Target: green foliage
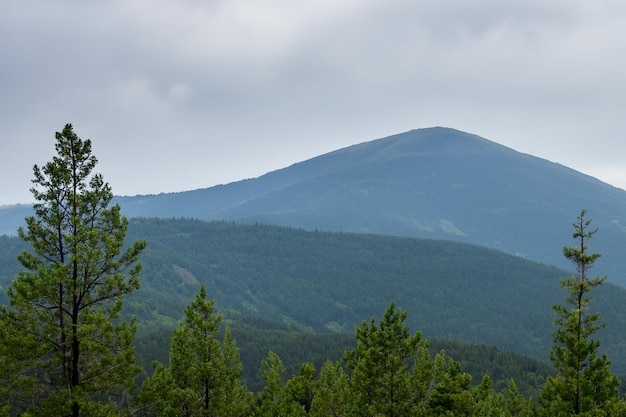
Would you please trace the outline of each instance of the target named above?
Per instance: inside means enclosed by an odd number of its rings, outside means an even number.
[[[373,318],[368,325],[365,321],[361,327],[356,329],[356,348],[347,352],[344,358],[351,373],[351,383],[355,397],[352,406],[358,415],[382,415],[386,416],[403,415],[408,415],[412,413],[414,404],[411,380],[410,361],[416,354],[420,346],[425,346],[420,333],[410,335],[408,327],[404,323],[408,314],[404,311],[395,311],[395,307],[392,302],[378,325]]]
[[[298,331],[248,315],[230,314],[225,315],[225,320],[231,329],[239,347],[243,367],[242,378],[248,388],[253,392],[260,392],[264,385],[258,367],[269,351],[274,351],[281,359],[286,369],[285,374],[290,377],[298,374],[301,363],[310,362],[318,369],[322,369],[327,361],[335,362],[341,359],[345,351],[355,347],[354,335],[346,334],[320,334]],[[492,346],[474,344],[456,340],[438,339],[429,339],[428,350],[432,356],[444,349],[447,355],[457,360],[465,371],[474,376],[472,385],[479,384],[482,376],[487,375],[493,380],[494,388],[497,392],[504,392],[508,388],[511,378],[515,380],[520,392],[527,397],[536,397],[547,376],[554,375],[553,368],[545,363],[517,354],[500,350]],[[162,363],[167,363],[170,345],[171,329],[138,336],[136,340],[137,358],[145,369],[150,369],[151,360],[157,360]]]
[[[264,389],[258,366],[269,350],[276,352],[284,362],[286,379],[297,376],[302,363],[310,362],[320,370],[326,361],[338,361],[346,349],[354,349],[354,337],[347,334],[316,334],[300,321],[272,304],[274,297],[292,297],[283,291],[282,285],[293,286],[294,297],[306,297],[324,306],[322,314],[315,308],[299,310],[309,323],[329,313],[347,317],[339,329],[347,328],[350,318],[373,309],[365,303],[398,293],[401,300],[411,299],[419,318],[407,317],[406,322],[411,328],[427,328],[432,333],[454,336],[457,315],[451,315],[446,301],[453,291],[472,294],[465,300],[480,305],[492,303],[512,305],[511,312],[502,310],[508,321],[507,335],[514,340],[521,339],[512,323],[534,317],[533,322],[521,323],[521,328],[540,328],[539,317],[518,312],[530,306],[518,306],[510,296],[495,297],[498,286],[515,291],[515,299],[536,281],[523,275],[538,273],[538,288],[545,293],[527,295],[535,301],[552,290],[545,284],[556,270],[550,268],[542,269],[531,263],[496,252],[459,244],[388,237],[310,232],[268,226],[202,222],[191,220],[150,220],[132,219],[129,234],[135,238],[149,238],[151,244],[142,254],[145,276],[142,280],[142,289],[125,299],[125,311],[130,307],[138,315],[139,333],[135,341],[138,360],[148,370],[153,359],[167,364],[172,331],[183,307],[178,308],[183,294],[192,294],[193,282],[208,282],[212,292],[218,295],[215,308],[219,304],[241,352],[242,380],[254,393]],[[524,395],[534,396],[550,372],[549,368],[537,361],[487,346],[440,338],[430,338],[429,352],[433,355],[442,350],[461,364],[463,370],[475,376],[473,383],[478,384],[482,375],[490,375],[497,393],[505,391],[512,377]],[[489,313],[480,309],[482,316],[474,319],[484,324],[472,323],[477,331],[490,330]],[[620,304],[620,291],[611,289],[601,296],[611,296],[611,306]],[[493,257],[497,266],[508,274],[496,274],[488,262]],[[474,315],[474,306],[464,309],[463,321]],[[323,297],[344,298],[348,304],[324,301]],[[248,303],[237,304],[236,300],[243,294]],[[493,289],[482,294],[484,283],[491,282],[488,287]],[[138,233],[137,225],[145,226],[144,233]],[[436,303],[423,293],[430,294],[442,304]],[[486,268],[486,274],[476,275],[481,268]],[[7,243],[20,242],[14,238],[7,238]],[[440,279],[423,279],[424,274]],[[473,282],[471,289],[461,282]],[[611,324],[620,316],[611,315]],[[314,328],[329,330],[323,324]],[[286,282],[297,277],[297,284]],[[463,270],[463,264],[471,265],[476,264]],[[538,309],[542,301],[532,307]]]
[[[261,363],[261,374],[265,383],[265,387],[258,396],[258,411],[260,416],[271,417],[304,416],[305,412],[291,396],[285,384],[285,368],[279,356],[275,353],[270,351],[265,359]]]
[[[413,416],[436,417],[448,416],[513,417],[535,417],[534,402],[524,398],[513,381],[509,381],[508,389],[502,393],[494,391],[492,380],[487,376],[474,388],[470,387],[471,376],[462,370],[460,364],[448,357],[443,350],[431,356],[426,340],[418,333],[411,334],[404,323],[408,314],[401,310],[396,311],[393,302],[378,323],[373,320],[363,323],[355,332],[356,348],[346,351],[344,358],[347,369],[338,362],[328,361],[323,365],[317,380],[315,369],[311,363],[303,363],[298,374],[285,382],[285,367],[277,354],[271,351],[261,364],[261,372],[265,381],[265,387],[258,397],[259,408],[256,416],[330,416],[337,417],[360,416]]]
[[[311,417],[325,417],[329,416],[336,417],[344,417],[349,416],[350,404],[354,402],[348,376],[340,363],[327,361],[322,367],[320,373],[315,394],[311,403],[311,409],[310,413]]]
[[[228,223],[208,223],[192,220],[132,219],[130,233],[136,238],[147,239],[151,242],[141,259],[146,269],[141,288],[128,302],[143,309],[131,311],[156,330],[160,320],[171,327],[171,317],[176,318],[199,284],[204,284],[216,301],[216,308],[264,318],[306,331],[348,333],[366,317],[374,316],[386,308],[390,300],[411,307],[412,314],[407,323],[411,329],[418,329],[429,339],[440,338],[455,339],[491,345],[545,361],[549,360],[553,317],[549,308],[561,299],[557,278],[565,272],[492,250],[452,242],[342,233],[310,232],[266,225],[240,225]],[[626,302],[626,289],[608,285],[597,294],[602,313],[612,323],[611,331],[602,335],[605,340],[604,349],[613,357],[616,369],[626,369],[626,362],[618,354],[622,347],[626,348],[626,317],[620,313],[619,306]]]
[[[461,370],[461,366],[442,351],[432,356],[429,351],[427,342],[417,333],[411,335],[404,323],[407,316],[406,312],[396,311],[393,302],[378,324],[373,320],[356,329],[356,348],[346,351],[345,358],[348,372],[339,362],[325,361],[318,376],[314,365],[306,362],[301,364],[298,373],[288,379],[285,366],[279,356],[271,350],[261,362],[260,371],[265,384],[257,399],[256,416],[364,416],[368,415],[477,416],[529,417],[533,415],[532,401],[528,403],[511,380],[507,393],[496,393],[490,378],[486,377],[477,388],[470,388],[471,376]]]
[[[505,417],[507,414],[503,395],[496,393],[493,389],[493,383],[489,377],[485,376],[481,382],[473,391],[476,404],[475,407],[475,415],[478,415],[482,417]]]
[[[577,242],[576,246],[564,247],[563,254],[576,265],[578,273],[569,278],[561,280],[561,287],[566,290],[565,305],[554,305],[556,315],[554,337],[554,343],[551,354],[551,358],[558,372],[558,376],[549,378],[539,399],[545,415],[582,415],[602,410],[609,404],[618,398],[619,379],[610,372],[610,363],[606,355],[597,356],[601,340],[592,338],[605,324],[598,324],[599,313],[591,313],[589,309],[590,297],[589,292],[603,283],[607,277],[589,277],[588,272],[600,255],[588,252],[588,240],[598,231],[589,229],[591,221],[585,219],[586,213],[583,209],[573,225],[574,229],[573,237]],[[599,415],[608,415],[603,411]]]
[[[514,380],[512,378],[506,391],[503,395],[506,409],[508,413],[512,417],[536,417],[536,407],[534,397],[527,399],[520,392]]]
[[[265,225],[240,225],[229,223],[210,223],[193,220],[130,219],[128,238],[148,239],[150,244],[142,254],[142,288],[124,299],[124,312],[138,317],[138,336],[176,326],[181,311],[203,283],[216,301],[216,308],[223,312],[238,312],[248,317],[259,316],[295,329],[316,332],[350,333],[363,318],[375,316],[393,300],[399,305],[410,306],[411,314],[407,322],[411,329],[418,329],[430,340],[445,338],[490,345],[548,362],[551,344],[552,322],[551,307],[562,299],[557,278],[566,272],[492,250],[451,242],[341,233],[312,232]],[[607,283],[596,290],[598,309],[610,324],[610,329],[602,329],[598,334],[603,340],[602,351],[611,356],[615,372],[626,375],[626,357],[620,354],[626,347],[626,315],[622,314],[621,307],[626,301],[626,290]],[[289,370],[290,362],[284,352],[279,352]],[[304,358],[319,367],[325,362]],[[267,350],[254,363],[255,369]]]
[[[206,288],[202,285],[199,292],[185,310],[184,320],[173,333],[169,357],[169,367],[165,368],[157,362],[153,364],[154,374],[142,384],[142,389],[136,401],[139,406],[153,411],[158,416],[214,416],[236,416],[245,414],[251,406],[252,396],[242,384],[240,378],[242,369],[238,348],[228,328],[221,343],[218,339],[219,326],[222,320],[221,315],[214,314],[214,300],[206,300]]]
[[[470,391],[471,376],[461,370],[460,364],[447,357],[443,351],[432,357],[429,353],[426,340],[422,338],[420,333],[411,334],[405,323],[407,313],[401,310],[395,311],[395,306],[392,302],[377,325],[373,318],[369,324],[364,322],[356,331],[356,348],[346,352],[344,359],[350,372],[350,384],[352,398],[350,415],[359,416],[443,415],[464,416],[473,415],[474,400]]]
[[[443,351],[433,357],[431,365],[428,363],[429,358],[422,359],[420,366],[424,368],[418,372],[418,380],[421,387],[428,387],[423,391],[425,394],[422,400],[422,407],[426,407],[426,415],[441,416],[469,416],[473,414],[474,402],[470,389],[471,375],[462,371],[459,363],[448,357],[447,357]]]
[[[462,369],[473,376],[472,385],[480,384],[482,377],[488,376],[492,382],[495,391],[502,393],[509,388],[511,380],[515,381],[516,388],[526,397],[536,397],[548,376],[555,376],[553,367],[540,361],[510,352],[503,351],[492,346],[464,342],[456,340],[436,339],[429,339],[429,347],[432,355],[443,350],[462,365]]]
[[[111,413],[119,405],[113,402],[124,392],[133,387],[133,380],[138,370],[134,363],[133,339],[136,329],[134,321],[119,321],[124,296],[139,288],[140,265],[137,261],[146,243],[140,240],[123,249],[128,224],[117,205],[110,206],[113,194],[101,175],[92,173],[98,161],[91,153],[91,142],[79,138],[68,123],[62,132],[56,132],[56,156],[42,167],[35,166],[32,192],[37,202],[34,207],[34,215],[26,218],[26,229],[20,228],[17,234],[31,246],[17,257],[24,268],[7,290],[11,307],[2,306],[0,317],[3,335],[4,371],[9,373],[8,401],[17,411],[28,407],[32,415],[85,415],[92,412]]]
[[[312,363],[303,363],[298,374],[287,381],[285,388],[287,392],[288,397],[297,405],[299,410],[303,410],[305,414],[309,414],[311,409],[314,393],[317,389],[317,383],[315,379],[316,375],[316,370]]]

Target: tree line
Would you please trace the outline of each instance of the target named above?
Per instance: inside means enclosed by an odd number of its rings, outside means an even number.
[[[242,378],[245,384],[252,392],[259,393],[265,385],[258,366],[270,350],[279,355],[286,369],[285,373],[288,378],[297,374],[302,363],[310,362],[319,370],[327,360],[334,361],[341,360],[345,351],[355,346],[354,333],[315,333],[298,330],[272,322],[261,321],[258,317],[219,310],[223,316],[220,337],[229,328],[237,342],[243,367]],[[555,375],[553,367],[544,362],[484,344],[477,344],[454,339],[445,339],[428,337],[429,352],[434,355],[443,350],[451,357],[458,361],[464,371],[472,375],[472,386],[477,385],[483,376],[488,375],[492,380],[496,391],[500,392],[505,391],[512,377],[522,394],[528,397],[536,397],[547,377]],[[136,378],[139,385],[151,371],[151,362],[157,360],[162,363],[167,363],[169,355],[171,337],[173,328],[166,328],[147,334],[141,334],[142,323],[138,321],[139,327],[135,340],[135,350],[138,364],[144,371]],[[406,322],[411,329],[410,314]]]
[[[340,361],[324,363],[318,371],[312,363],[303,363],[297,375],[286,380],[284,363],[272,350],[260,364],[265,387],[256,395],[241,380],[242,365],[237,344],[229,328],[220,334],[221,318],[203,286],[184,310],[184,318],[172,334],[167,364],[153,362],[151,375],[136,388],[137,367],[133,342],[138,327],[133,318],[126,320],[120,316],[124,299],[139,288],[140,256],[146,245],[145,239],[124,244],[129,222],[112,202],[113,193],[100,174],[93,172],[97,162],[91,151],[91,141],[79,138],[70,124],[55,135],[56,156],[44,166],[33,166],[34,213],[17,234],[31,246],[17,257],[23,268],[6,292],[11,305],[0,307],[0,416],[119,416],[142,415],[167,416],[369,416],[626,416],[626,402],[618,393],[619,379],[610,372],[610,360],[597,352],[601,341],[593,337],[603,325],[597,313],[590,312],[590,292],[602,284],[607,277],[589,276],[589,270],[600,255],[588,251],[588,242],[595,233],[583,209],[573,226],[576,245],[564,248],[564,255],[576,265],[576,273],[560,283],[566,294],[565,303],[554,306],[555,322],[551,359],[558,373],[548,378],[537,398],[524,398],[512,379],[505,392],[497,392],[488,376],[473,388],[470,375],[443,350],[433,355],[420,332],[411,333],[406,323],[407,312],[391,303],[379,320],[364,321],[355,331],[355,348],[347,350]]]

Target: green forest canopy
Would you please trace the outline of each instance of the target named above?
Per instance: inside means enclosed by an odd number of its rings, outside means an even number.
[[[346,233],[310,232],[284,227],[177,219],[131,219],[127,240],[147,239],[148,245],[142,256],[141,289],[126,300],[125,311],[138,317],[139,336],[174,327],[181,317],[181,311],[202,283],[206,286],[209,297],[214,298],[219,311],[251,317],[262,317],[281,326],[306,332],[352,334],[354,327],[365,318],[377,316],[391,300],[409,311],[408,325],[430,339],[451,339],[492,346],[547,361],[551,342],[553,314],[551,306],[563,299],[557,281],[570,272],[532,262],[497,251],[455,242]],[[626,292],[619,287],[608,284],[598,289],[594,303],[609,325],[599,334],[618,374],[626,374],[626,363],[621,354],[625,344],[626,318],[621,312],[626,296]],[[5,288],[19,269],[15,256],[24,245],[19,239],[3,236],[0,240],[0,284]]]

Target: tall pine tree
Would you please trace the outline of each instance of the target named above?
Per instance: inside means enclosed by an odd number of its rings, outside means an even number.
[[[426,341],[422,339],[421,333],[410,334],[408,326],[404,323],[407,317],[406,311],[397,310],[392,302],[377,325],[373,317],[369,323],[365,322],[356,330],[356,348],[345,353],[344,359],[351,373],[352,390],[355,395],[352,410],[355,415],[366,416],[374,415],[391,416],[411,415],[415,406],[411,381],[411,361],[418,352],[420,345],[425,345]]]
[[[555,305],[553,308],[556,315],[553,347],[551,353],[551,359],[559,374],[555,377],[549,377],[539,399],[543,414],[547,416],[594,415],[610,415],[607,410],[614,407],[619,400],[617,388],[620,380],[610,372],[610,363],[605,354],[599,356],[598,351],[600,340],[592,338],[605,324],[599,322],[599,313],[589,312],[590,297],[589,293],[604,282],[607,278],[598,276],[590,277],[590,270],[601,254],[588,252],[588,243],[598,229],[590,229],[591,220],[585,219],[586,211],[582,210],[573,226],[574,230],[573,237],[576,241],[576,245],[563,248],[564,256],[576,265],[577,273],[560,281],[561,287],[566,290],[565,305]]]
[[[242,383],[240,379],[242,367],[238,349],[229,328],[226,329],[222,342],[217,338],[222,317],[214,312],[214,300],[206,298],[206,290],[203,284],[199,292],[186,308],[183,322],[174,330],[169,355],[169,368],[154,362],[154,374],[143,383],[135,404],[152,411],[158,416],[208,416],[233,417],[245,415],[251,410],[253,396]]]
[[[0,309],[0,321],[5,349],[8,353],[6,370],[11,376],[7,399],[17,411],[28,405],[31,415],[80,416],[115,412],[114,398],[132,386],[137,371],[132,343],[136,328],[134,323],[119,320],[124,296],[139,288],[140,265],[137,260],[145,246],[145,241],[138,241],[123,249],[128,222],[121,214],[119,205],[111,205],[113,193],[101,175],[93,172],[97,163],[90,140],[83,140],[75,134],[71,125],[67,124],[62,132],[56,132],[56,156],[42,167],[35,165],[32,193],[36,201],[33,216],[26,218],[26,228],[19,228],[18,235],[31,245],[32,249],[21,253],[18,258],[24,268],[8,290],[10,307]]]
[[[392,302],[377,325],[373,318],[369,323],[365,322],[356,330],[356,348],[345,353],[344,360],[350,373],[349,383],[351,404],[348,416],[385,416],[389,417],[421,415],[439,415],[472,416],[474,400],[470,390],[471,376],[462,371],[460,364],[447,357],[443,350],[432,358],[428,349],[428,342],[417,332],[411,334],[406,323],[407,311],[397,310]]]

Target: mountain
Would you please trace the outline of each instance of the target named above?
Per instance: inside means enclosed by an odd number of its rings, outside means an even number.
[[[187,192],[118,198],[124,212],[128,216],[179,218],[191,218],[285,225],[312,230],[342,231],[454,240],[493,248],[536,261],[572,269],[561,253],[563,246],[572,244],[572,224],[581,209],[585,209],[599,231],[591,242],[591,249],[603,255],[596,265],[598,274],[608,274],[610,281],[626,286],[626,192],[564,166],[513,150],[478,136],[447,128],[438,127],[416,130],[348,147],[269,173],[258,178]],[[0,220],[6,216],[0,209]]]
[[[15,205],[10,205],[0,206],[0,235],[16,235],[18,227],[25,225],[24,219],[25,217],[33,214],[32,210],[32,206],[25,204],[17,204]]]

